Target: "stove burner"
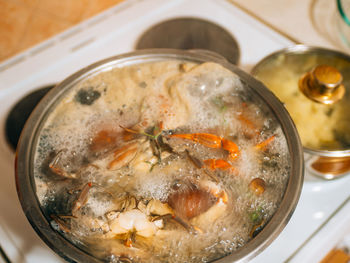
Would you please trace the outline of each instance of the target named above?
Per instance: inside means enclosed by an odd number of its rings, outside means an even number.
[[[36,90],[29,94],[24,97],[14,105],[7,117],[6,121],[5,130],[6,138],[12,149],[15,150],[22,130],[26,121],[31,113],[35,107],[48,91],[54,87],[54,85],[50,85]]]
[[[135,49],[160,48],[191,49],[204,49],[216,52],[226,58],[230,62],[234,64],[238,63],[240,53],[238,44],[231,34],[221,27],[211,22],[196,18],[178,18],[159,23],[148,30],[140,37]]]

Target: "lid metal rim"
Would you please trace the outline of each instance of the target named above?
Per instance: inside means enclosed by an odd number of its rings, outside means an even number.
[[[348,55],[342,52],[325,48],[316,46],[311,46],[303,44],[298,44],[296,45],[288,46],[288,47],[275,51],[263,58],[251,69],[250,73],[254,76],[255,76],[259,68],[264,64],[271,60],[272,58],[281,54],[290,54],[294,53],[295,54],[299,53],[314,52],[327,53],[331,53],[340,57],[346,60],[350,61],[350,55]]]
[[[303,148],[305,152],[306,153],[326,157],[350,157],[350,149],[344,150],[319,150],[311,148],[306,147],[304,146]]]

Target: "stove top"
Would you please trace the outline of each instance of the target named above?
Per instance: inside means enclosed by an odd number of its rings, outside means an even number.
[[[201,49],[213,51],[224,57],[233,64],[237,65],[239,60],[240,52],[238,44],[234,37],[226,30],[210,21],[196,18],[181,17],[183,18],[176,18],[163,21],[153,26],[141,35],[136,44],[136,49],[159,48],[169,48],[190,50],[191,49]]]
[[[14,164],[15,154],[6,140],[5,125],[8,114],[19,99],[41,87],[47,87],[62,80],[79,69],[99,60],[136,49],[144,33],[164,21],[181,18],[195,18],[213,23],[229,34],[235,41],[240,53],[238,65],[248,72],[257,62],[270,53],[295,43],[274,31],[252,17],[227,0],[128,0],[58,35],[51,39],[0,64],[0,126],[0,169],[3,173],[0,177],[0,244],[11,262],[63,262],[60,258],[46,246],[36,234],[22,212],[16,193],[14,175]],[[302,262],[307,253],[313,253],[314,257],[304,262],[319,262],[329,250],[311,245],[320,233],[325,240],[330,240],[328,249],[331,250],[336,231],[327,231],[335,220],[340,226],[350,222],[349,189],[350,177],[345,177],[331,182],[321,181],[306,174],[305,182],[299,203],[290,221],[282,233],[268,248],[255,258],[252,262]]]

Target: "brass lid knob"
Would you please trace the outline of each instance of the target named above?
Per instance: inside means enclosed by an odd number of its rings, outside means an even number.
[[[336,68],[326,65],[318,65],[313,70],[305,74],[300,78],[299,83],[299,88],[303,93],[306,96],[310,99],[316,102],[324,104],[332,104],[340,100],[344,96],[345,92],[345,88],[342,82],[343,78],[340,72]]]

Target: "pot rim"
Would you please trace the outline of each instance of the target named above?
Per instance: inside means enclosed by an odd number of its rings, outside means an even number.
[[[33,173],[33,163],[34,157],[33,150],[38,138],[38,134],[48,114],[48,110],[57,103],[57,98],[64,95],[66,91],[83,79],[96,73],[116,67],[121,67],[138,63],[174,59],[201,63],[211,61],[220,64],[238,75],[243,83],[251,88],[270,108],[280,123],[287,142],[291,159],[291,168],[290,175],[285,192],[279,206],[271,219],[260,233],[241,248],[215,262],[247,261],[254,257],[270,244],[280,233],[289,221],[295,209],[301,193],[304,175],[304,167],[302,146],[295,126],[291,118],[281,102],[264,85],[242,70],[216,55],[194,51],[188,51],[168,49],[149,49],[123,54],[102,60],[84,68],[73,74],[64,80],[54,88],[42,99],[33,112],[25,125],[18,144],[16,155],[15,170],[17,193],[24,212],[27,218],[36,232],[48,246],[67,261],[88,262],[102,262],[86,252],[75,246],[58,232],[52,228],[48,220],[42,212],[36,194]]]
[[[298,45],[293,45],[276,51],[266,56],[262,59],[251,69],[250,73],[254,76],[256,75],[260,67],[263,67],[265,64],[270,63],[271,60],[276,57],[283,54],[304,54],[310,52],[316,52],[324,54],[332,54],[338,57],[346,60],[350,62],[350,56],[346,54],[339,51],[329,49],[321,47],[305,45],[303,44],[296,44]],[[309,154],[327,157],[350,157],[350,149],[340,150],[324,150],[314,149],[309,147],[303,146],[304,152]]]

